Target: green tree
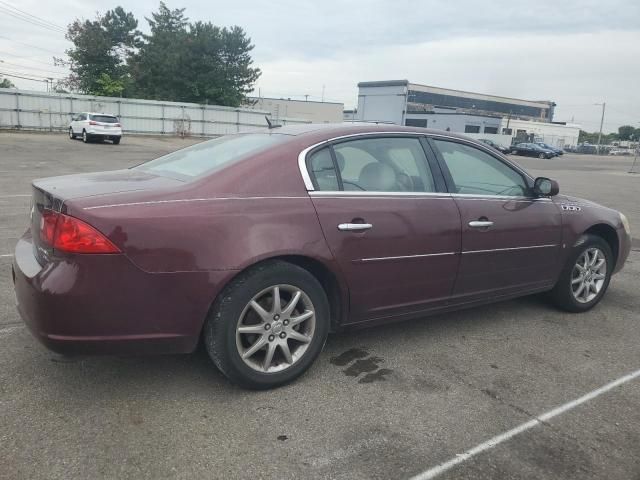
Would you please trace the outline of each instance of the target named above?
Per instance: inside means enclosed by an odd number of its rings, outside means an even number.
[[[120,95],[129,81],[128,67],[126,62],[132,51],[140,45],[140,33],[137,29],[138,23],[132,13],[127,12],[120,6],[101,15],[99,13],[95,20],[75,20],[68,28],[66,38],[73,43],[74,47],[66,51],[69,60],[65,62],[55,59],[59,63],[66,63],[72,72],[65,80],[62,86],[83,93],[101,95]]]
[[[253,48],[251,41],[241,27],[222,28],[207,22],[189,23],[189,19],[184,15],[184,9],[171,10],[162,1],[158,11],[153,13],[151,18],[147,18],[151,31],[150,35],[144,36],[144,43],[136,54],[131,57],[129,64],[135,94],[144,98],[237,106],[241,105],[261,73],[259,69],[254,67],[250,53]]]
[[[0,77],[0,88],[15,88],[15,85],[10,80],[6,78]]]
[[[104,96],[117,96],[121,95],[125,87],[123,79],[112,79],[107,73],[102,73],[96,82],[96,89],[94,94]]]
[[[627,125],[623,125],[618,128],[618,139],[621,140],[630,140],[636,134],[636,130],[633,126]]]

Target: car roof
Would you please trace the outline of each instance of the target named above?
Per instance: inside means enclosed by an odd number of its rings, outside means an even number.
[[[366,122],[350,122],[346,123],[329,123],[286,125],[286,126],[271,128],[270,133],[289,135],[298,137],[307,136],[319,136],[334,137],[352,135],[363,133],[400,133],[404,132],[440,135],[469,140],[469,137],[451,132],[440,130],[417,127],[400,126],[395,124]],[[255,133],[265,133],[263,129]]]
[[[106,116],[117,117],[117,115],[109,113],[99,112],[82,112],[80,113],[85,113],[89,115],[101,115]]]

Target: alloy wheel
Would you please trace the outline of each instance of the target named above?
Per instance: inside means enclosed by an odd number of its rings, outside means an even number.
[[[315,309],[308,295],[302,290],[292,285],[280,284],[264,289],[253,297],[243,310],[238,320],[236,328],[236,344],[239,355],[245,364],[254,370],[263,373],[274,373],[288,369],[302,358],[307,350],[314,336],[316,323]]]
[[[600,292],[605,284],[607,273],[607,264],[605,254],[598,248],[592,247],[585,250],[578,258],[573,269],[571,277],[571,291],[576,301],[580,303],[587,303],[592,301]]]

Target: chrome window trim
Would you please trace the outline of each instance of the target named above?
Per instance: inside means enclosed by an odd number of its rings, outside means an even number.
[[[403,259],[420,258],[431,257],[446,256],[455,255],[459,252],[440,252],[442,253],[422,254],[402,256],[378,257],[365,258],[357,260],[353,261],[357,263],[362,263],[382,261],[397,260]]]
[[[399,131],[378,131],[374,132],[365,132],[343,135],[327,139],[307,147],[298,154],[298,167],[307,191],[310,192],[316,191],[306,166],[306,157],[309,152],[317,148],[335,141],[358,137],[375,135],[384,136],[389,135],[410,136],[430,138],[436,137],[457,142],[466,144],[499,159],[531,181],[534,182],[534,177],[499,152],[486,145],[476,143],[467,139],[438,133],[409,132]],[[400,194],[406,192],[396,192]],[[451,194],[455,196],[461,194]],[[530,198],[528,197],[518,197],[521,198]]]
[[[451,198],[451,194],[444,192],[397,192],[375,191],[314,191],[309,191],[309,195],[315,197],[393,197],[399,197],[418,198],[422,197]]]
[[[558,244],[548,244],[544,245],[540,245],[517,247],[513,247],[492,249],[472,250],[466,250],[461,252],[462,254],[483,253],[506,251],[522,250],[542,248],[547,248],[558,247]]]

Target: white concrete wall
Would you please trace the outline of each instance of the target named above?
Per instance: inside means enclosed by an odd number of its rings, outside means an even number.
[[[535,134],[535,141],[542,141],[556,147],[561,148],[568,146],[577,146],[580,126],[575,124],[562,125],[550,123],[529,121],[513,119],[508,121],[505,117],[502,122],[502,128],[506,128],[507,122],[512,130],[512,135],[515,139],[519,130],[523,130],[528,134]]]
[[[331,123],[342,122],[343,116],[344,104],[340,103],[336,103],[296,100],[252,97],[251,100],[256,102],[255,104],[247,107],[247,108],[270,112],[273,118],[276,122],[282,118],[295,118],[304,119],[314,123]]]
[[[404,124],[404,113],[406,102],[406,97],[407,91],[406,86],[386,86],[382,87],[359,87],[358,106],[358,119],[362,121],[373,121],[390,122],[400,125]]]
[[[206,136],[214,136],[267,128],[265,115],[270,117],[271,113],[266,111],[189,103],[155,101],[139,99],[110,97],[102,97],[74,94],[63,94],[11,89],[0,89],[0,128],[15,129],[57,131],[67,131],[72,115],[81,112],[101,112],[116,115],[122,123],[125,134],[160,134]],[[279,123],[311,123],[303,119],[280,118]]]

